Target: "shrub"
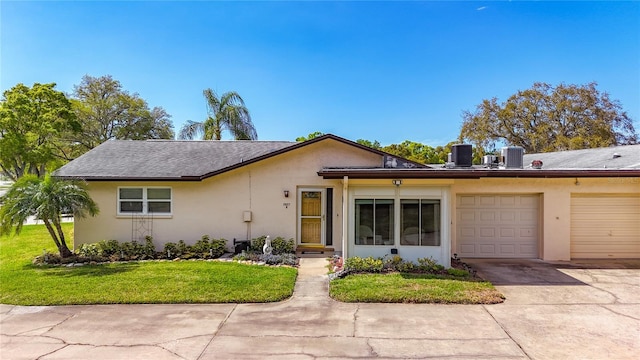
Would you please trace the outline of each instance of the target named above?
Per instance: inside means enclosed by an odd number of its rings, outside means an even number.
[[[402,261],[396,265],[395,270],[399,272],[403,272],[408,273],[417,271],[416,270],[416,266],[413,262],[407,261]]]
[[[120,253],[120,246],[117,240],[103,240],[97,243],[100,252],[100,256],[109,257],[113,255],[119,255]]]
[[[189,251],[187,246],[184,240],[179,240],[176,246],[179,253],[183,255],[187,253]]]
[[[259,254],[255,252],[249,251],[250,252],[243,251],[239,254],[234,256],[232,260],[241,261],[252,261],[259,262],[262,254]]]
[[[428,258],[419,258],[418,261],[418,267],[417,265],[418,270],[425,272],[439,272],[443,270],[444,270],[444,266],[438,264],[436,260],[430,257]]]
[[[191,245],[191,250],[196,253],[204,254],[209,253],[209,251],[211,247],[210,239],[208,235],[203,235],[201,239],[196,242],[192,247]]]
[[[282,254],[278,255],[272,254],[262,254],[259,259],[269,265],[276,265],[280,264],[293,266],[297,264],[297,260],[294,254]]]
[[[294,243],[295,243],[293,238],[286,240],[282,237],[277,237],[271,240],[272,248],[272,254],[276,255],[294,253]],[[266,240],[266,236],[261,236],[252,240],[249,250],[255,252],[262,253],[264,244]]]
[[[178,248],[176,244],[172,242],[168,242],[164,244],[163,253],[163,257],[165,257],[168,259],[173,259],[181,256],[182,255],[178,250]]]
[[[263,262],[270,265],[277,265],[279,264],[293,266],[297,265],[297,257],[293,254],[281,254],[277,255],[273,254],[259,254],[255,252],[247,252],[243,251],[243,252],[233,257],[233,260],[240,261],[246,261]]]
[[[225,253],[226,249],[227,240],[222,238],[220,239],[215,239],[211,240],[210,245],[210,247],[208,255],[212,258],[217,258],[221,256]]]
[[[392,271],[397,270],[397,266],[403,263],[403,259],[398,255],[393,255],[392,257],[388,258],[387,259],[385,255],[384,265],[384,269]]]
[[[38,256],[34,259],[32,263],[37,265],[48,264],[60,264],[62,259],[58,253],[52,253],[48,251],[44,251],[42,255]]]
[[[384,264],[383,260],[380,258],[366,257],[368,258],[353,257],[349,257],[344,263],[344,269],[351,272],[380,272],[383,270]]]
[[[153,259],[157,257],[157,254],[155,246],[153,243],[153,240],[151,236],[146,236],[145,239],[145,243],[143,251],[145,257],[149,259]]]
[[[78,250],[78,255],[84,257],[91,259],[95,259],[101,255],[101,251],[100,248],[97,243],[93,243],[91,244],[82,244]]]
[[[197,241],[194,245],[187,245],[184,240],[180,240],[176,243],[169,242],[165,243],[162,256],[169,259],[179,258],[186,259],[196,258],[200,259],[217,258],[224,254],[226,250],[226,245],[227,241],[224,239],[210,239],[208,235],[203,235],[201,239]]]

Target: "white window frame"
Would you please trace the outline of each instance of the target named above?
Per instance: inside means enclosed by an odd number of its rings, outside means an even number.
[[[397,201],[395,198],[387,196],[358,196],[353,199],[354,208],[353,212],[354,222],[355,225],[353,229],[354,245],[359,247],[372,246],[393,246],[396,241],[396,226],[397,218],[396,214],[398,209],[397,208]],[[376,236],[382,236],[380,235],[376,235],[375,230],[375,202],[378,200],[389,200],[393,202],[393,216],[390,221],[393,221],[393,228],[392,226],[393,233],[392,242],[391,244],[387,243],[376,243]],[[373,236],[371,244],[358,244],[356,236],[356,227],[360,226],[356,222],[356,202],[359,200],[373,200],[374,208],[373,217],[374,215],[374,228],[370,230],[372,230],[372,236]],[[380,237],[380,242],[383,240]]]
[[[434,247],[438,247],[442,246],[442,201],[440,198],[430,197],[402,196],[400,196],[398,202],[399,221],[398,222],[398,246]],[[402,219],[402,200],[417,200],[419,205],[419,234],[422,234],[422,201],[437,201],[438,207],[438,223],[437,221],[438,229],[438,245],[427,245],[422,243],[421,236],[418,244],[402,244]]]
[[[173,191],[172,187],[166,186],[121,186],[117,188],[117,215],[120,216],[143,215],[149,215],[168,216],[172,215],[173,211]],[[124,201],[132,201],[130,200],[138,201],[138,200],[142,202],[142,212],[121,212],[121,202]],[[120,199],[120,189],[142,189],[142,199]],[[148,199],[148,189],[169,189],[170,193],[170,199]],[[152,213],[148,212],[148,202],[169,202],[170,212],[154,212]]]

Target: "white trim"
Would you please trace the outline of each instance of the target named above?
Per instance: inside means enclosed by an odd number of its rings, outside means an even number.
[[[451,218],[450,213],[450,189],[446,186],[402,186],[398,187],[384,186],[356,186],[348,188],[348,211],[345,216],[348,224],[348,232],[344,237],[345,247],[348,252],[348,256],[366,256],[383,257],[389,254],[392,248],[398,249],[400,257],[414,261],[418,258],[432,256],[441,264],[446,267],[450,267],[451,246],[450,229]],[[406,246],[400,245],[400,202],[404,199],[440,200],[440,246]],[[355,245],[355,199],[394,199],[394,245]]]
[[[132,215],[152,215],[159,217],[171,217],[173,214],[173,189],[169,186],[119,186],[117,189],[117,199],[116,204],[117,212],[116,210],[117,217],[129,217]],[[142,212],[121,212],[121,201],[125,201],[127,200],[138,201],[142,202]],[[142,189],[142,199],[120,199],[120,189]],[[148,211],[148,204],[151,202],[169,202],[171,212],[156,212],[152,213]],[[170,199],[148,199],[148,189],[169,189],[170,193]]]
[[[349,221],[349,203],[348,199],[349,189],[349,180],[348,176],[344,176],[343,179],[342,207],[342,255],[344,259],[348,257]]]

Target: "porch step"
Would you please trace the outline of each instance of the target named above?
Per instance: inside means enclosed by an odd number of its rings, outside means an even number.
[[[298,257],[311,258],[330,257],[334,255],[334,248],[330,247],[318,246],[298,246],[296,249],[296,256]]]

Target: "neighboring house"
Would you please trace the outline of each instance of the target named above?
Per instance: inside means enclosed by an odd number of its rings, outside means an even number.
[[[524,161],[543,160],[542,169],[511,167],[514,162],[522,164],[523,158],[511,158],[510,168],[424,166],[330,134],[301,143],[260,141],[108,141],[59,169],[55,175],[65,178],[81,178],[88,181],[91,195],[101,208],[100,216],[75,220],[75,246],[107,239],[126,241],[151,235],[159,248],[168,240],[194,242],[204,234],[219,238],[244,240],[264,235],[294,238],[298,247],[330,247],[346,256],[382,256],[395,253],[406,259],[432,257],[447,267],[454,252],[462,257],[513,258],[539,258],[547,260],[568,260],[574,258],[640,258],[640,145],[528,155]],[[571,154],[577,152],[579,161],[591,158],[597,169],[574,161]],[[467,158],[460,151],[456,158]]]

